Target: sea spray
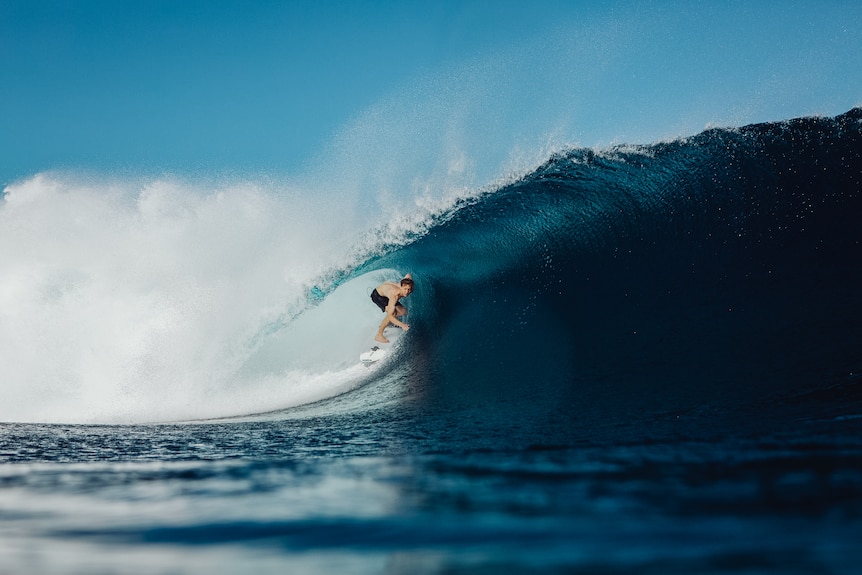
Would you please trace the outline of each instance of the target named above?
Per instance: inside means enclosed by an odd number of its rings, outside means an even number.
[[[1,277],[0,302],[4,400],[0,421],[145,421],[221,414],[209,404],[226,406],[248,391],[231,377],[252,351],[254,337],[266,323],[305,307],[307,286],[337,263],[356,234],[337,210],[321,209],[318,201],[294,191],[241,182],[203,187],[176,179],[109,180],[78,177],[66,174],[41,174],[7,188],[0,210]],[[289,403],[290,389],[281,381],[260,405],[245,407],[264,411],[268,406]]]

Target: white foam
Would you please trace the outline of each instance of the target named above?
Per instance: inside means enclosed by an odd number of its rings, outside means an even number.
[[[70,176],[42,174],[7,188],[5,202],[0,203],[0,278],[0,361],[2,365],[0,421],[123,423],[211,417],[264,411],[317,399],[348,389],[363,371],[348,369],[346,361],[331,362],[328,347],[345,352],[364,317],[377,311],[364,295],[356,303],[359,315],[351,316],[340,291],[298,321],[311,323],[285,340],[284,362],[265,372],[243,375],[262,340],[262,329],[305,307],[308,285],[338,265],[367,231],[351,225],[337,210],[320,209],[320,196],[309,198],[293,188],[238,182],[197,186],[178,180],[87,180]],[[337,339],[320,339],[331,329],[338,333]],[[352,331],[343,328],[346,317],[354,320]],[[369,340],[379,317],[368,324]],[[362,346],[350,351],[355,358]]]

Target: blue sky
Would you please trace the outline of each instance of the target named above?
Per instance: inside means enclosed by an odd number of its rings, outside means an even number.
[[[734,124],[812,114],[836,114],[862,102],[862,9],[859,2],[588,2],[566,1],[303,2],[190,0],[78,1],[0,0],[0,186],[44,170],[97,170],[284,172],[300,171],[337,141],[381,149],[397,139],[419,156],[432,154],[447,138],[416,135],[423,147],[399,138],[407,125],[461,132],[498,150],[493,163],[518,146],[535,146],[544,141],[594,145],[687,135],[711,123]],[[453,114],[466,116],[454,129]],[[373,149],[357,161],[376,157]]]

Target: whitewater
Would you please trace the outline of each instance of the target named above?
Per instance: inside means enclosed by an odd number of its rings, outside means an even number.
[[[19,247],[3,257],[2,346],[5,362],[3,420],[107,423],[179,420],[267,411],[326,396],[350,384],[320,382],[320,372],[303,374],[288,356],[266,376],[244,378],[237,374],[259,343],[316,303],[308,294],[327,288],[339,271],[377,246],[360,247],[359,239],[341,230],[356,228],[345,209],[321,209],[319,195],[314,201],[255,184],[238,183],[201,191],[184,182],[165,180],[134,182],[89,181],[55,175],[41,175],[6,189],[2,219],[2,244]],[[328,315],[328,326],[318,321],[319,333],[305,333],[316,342],[297,350],[325,347],[345,323],[344,313],[367,317],[357,300]],[[314,367],[337,370],[344,358],[332,351],[333,363]],[[351,357],[364,347],[358,340]],[[351,379],[345,373],[332,378]]]

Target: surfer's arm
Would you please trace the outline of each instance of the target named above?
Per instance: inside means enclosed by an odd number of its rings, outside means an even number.
[[[390,298],[389,303],[386,307],[387,318],[389,322],[404,330],[409,330],[409,325],[404,323],[397,319],[395,315],[395,307],[397,303],[397,299],[393,298]]]

